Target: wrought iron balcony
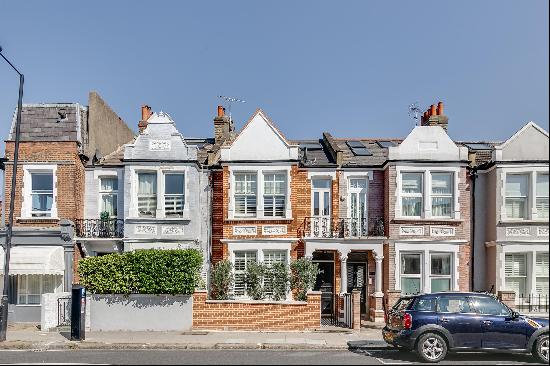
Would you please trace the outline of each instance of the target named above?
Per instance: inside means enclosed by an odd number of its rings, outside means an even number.
[[[360,238],[384,236],[385,231],[384,226],[384,222],[382,218],[373,219],[369,220],[364,218],[344,218],[333,220],[327,217],[307,217],[304,221],[301,232],[302,237],[315,238]]]
[[[124,235],[124,220],[118,219],[109,219],[105,220],[99,219],[77,219],[75,222],[76,236],[82,238],[122,238]]]

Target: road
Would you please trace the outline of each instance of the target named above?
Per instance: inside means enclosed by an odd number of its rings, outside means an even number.
[[[401,352],[393,350],[382,351],[314,351],[267,350],[120,350],[30,351],[0,351],[0,364],[138,364],[236,364],[278,364],[300,365],[307,364],[359,365],[406,365],[419,364],[414,354]],[[536,364],[533,358],[527,355],[463,353],[459,354],[452,354],[444,361],[439,364],[513,365]]]

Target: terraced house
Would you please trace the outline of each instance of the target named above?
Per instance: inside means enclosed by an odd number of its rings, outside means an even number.
[[[75,103],[23,104],[21,132],[15,201],[15,215],[11,256],[10,279],[9,322],[40,322],[41,295],[45,293],[68,291],[72,287],[75,264],[74,222],[78,222],[84,215],[84,167],[99,155],[108,154],[132,137],[133,133],[96,92],[90,92],[88,107]],[[15,114],[14,112],[10,134],[6,141],[6,151],[3,160],[5,205],[9,207],[13,163]],[[0,265],[3,269],[4,252],[0,247]],[[5,227],[0,232],[0,241],[5,241]],[[111,132],[104,136],[106,130]]]
[[[77,241],[85,256],[90,256],[152,248],[166,249],[195,248],[201,251],[205,260],[202,274],[206,280],[209,251],[208,243],[210,208],[209,176],[203,165],[206,156],[201,147],[211,141],[207,139],[186,139],[177,129],[175,123],[169,115],[163,112],[153,113],[150,107],[143,106],[138,135],[118,149],[86,167],[86,190],[84,206],[84,219],[77,222]]]
[[[472,169],[475,178],[475,210],[472,218],[474,227],[475,260],[474,285],[477,290],[508,291],[512,296],[511,301],[522,311],[532,311],[541,312],[548,311],[549,274],[549,252],[548,248],[549,228],[549,139],[548,132],[531,121],[505,142],[483,142],[470,145],[470,151],[477,158]]]

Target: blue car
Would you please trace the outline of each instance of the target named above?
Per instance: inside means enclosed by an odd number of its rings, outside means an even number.
[[[491,295],[481,293],[443,292],[402,297],[386,315],[386,325],[383,331],[384,341],[399,349],[415,351],[424,362],[434,363],[443,360],[449,351],[489,351],[531,353],[541,362],[548,364],[549,358],[549,319],[528,317],[515,312]]]

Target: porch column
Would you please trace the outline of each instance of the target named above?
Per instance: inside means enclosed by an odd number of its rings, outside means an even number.
[[[341,266],[340,265],[341,284],[340,293],[347,293],[348,284],[347,283],[347,258],[349,251],[339,251],[340,258],[340,262]]]
[[[384,257],[375,253],[375,258],[374,256],[376,266],[375,267],[375,272],[376,270],[375,277],[375,296],[379,297],[383,296],[382,289],[382,280],[383,276],[382,263]]]

